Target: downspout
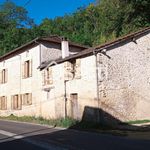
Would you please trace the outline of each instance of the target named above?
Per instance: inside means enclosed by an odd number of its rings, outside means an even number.
[[[22,68],[21,55],[18,55],[20,60],[20,81],[19,92],[19,96],[21,95],[22,85],[22,81],[21,83],[22,79]]]
[[[67,91],[66,86],[67,80],[64,80],[64,95],[65,107],[65,120],[67,117]]]
[[[99,124],[100,120],[100,111],[101,113],[100,108],[100,101],[99,88],[99,83],[98,70],[98,63],[97,52],[95,50],[94,48],[93,53],[95,55],[95,59],[96,71],[96,82],[97,96],[97,108],[98,106],[97,113],[97,121]]]
[[[41,64],[41,43],[36,40],[35,39],[35,43],[39,44],[39,67]],[[42,105],[41,107],[42,102],[40,98],[40,102],[38,103],[40,103],[39,108],[39,115],[42,115]]]

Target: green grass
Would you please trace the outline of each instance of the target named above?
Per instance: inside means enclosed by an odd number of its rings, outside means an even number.
[[[129,121],[125,123],[132,124],[137,124],[150,123],[150,120],[137,120],[133,121]]]
[[[63,127],[67,127],[65,128],[72,126],[73,126],[78,122],[75,120],[70,118],[66,118],[52,119],[46,119],[42,117],[26,116],[18,117],[14,115],[9,115],[11,116],[4,117],[0,117],[0,119],[9,120],[17,121],[26,122],[35,123],[45,125],[56,126]]]
[[[0,119],[9,120],[25,122],[27,122],[39,124],[53,126],[69,128],[88,130],[95,130],[99,129],[101,130],[110,129],[110,127],[109,127],[105,125],[105,126],[101,124],[92,122],[84,121],[78,121],[68,117],[67,118],[51,119],[46,119],[42,117],[26,116],[18,117],[14,115],[9,115],[11,116],[3,117],[0,116]]]

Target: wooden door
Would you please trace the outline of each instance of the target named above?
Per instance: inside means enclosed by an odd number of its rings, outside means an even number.
[[[70,95],[70,117],[74,119],[78,119],[78,94],[76,93],[74,93]]]

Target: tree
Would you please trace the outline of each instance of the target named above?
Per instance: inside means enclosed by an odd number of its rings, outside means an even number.
[[[40,25],[35,25],[33,20],[29,18],[26,9],[22,7],[17,6],[10,1],[6,2],[0,6],[0,43],[1,54],[3,54],[10,50],[19,46],[38,36],[42,36],[57,35],[66,37],[72,41],[82,44],[86,45],[93,46],[103,43],[129,33],[150,25],[150,10],[149,12],[150,4],[150,0],[96,0],[96,3],[92,4],[86,7],[81,7],[75,12],[69,15],[66,15],[62,17],[57,17],[53,19],[45,18]]]
[[[27,15],[27,11],[22,7],[16,6],[13,2],[9,1],[7,1],[1,5],[0,6],[0,51],[1,49],[0,53],[1,55],[21,45],[31,39],[26,34],[28,31],[28,29],[33,27],[34,25],[33,20],[28,17]]]

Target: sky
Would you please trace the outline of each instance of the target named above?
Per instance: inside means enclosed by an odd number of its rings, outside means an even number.
[[[29,17],[34,19],[34,20],[37,24],[41,23],[41,21],[45,18],[52,18],[52,19],[59,16],[64,16],[66,14],[70,14],[74,12],[80,7],[89,5],[91,3],[95,2],[95,0],[10,0],[12,1],[18,5],[21,6],[25,6],[25,7],[28,11],[28,15]],[[7,0],[0,0],[0,3],[2,3]],[[27,4],[26,6],[24,5]]]

